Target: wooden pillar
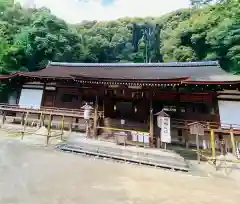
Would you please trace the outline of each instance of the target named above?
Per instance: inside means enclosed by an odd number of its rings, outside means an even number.
[[[50,135],[51,127],[52,119],[52,115],[50,113],[48,123],[48,135]]]
[[[231,126],[230,130],[230,134],[232,146],[232,153],[235,154],[236,154],[236,147],[234,135],[233,129]]]
[[[24,122],[22,133],[21,139],[23,140],[24,134],[26,130],[27,121],[29,113],[30,112],[27,112],[25,117]]]
[[[46,142],[46,145],[48,145],[50,137],[51,137],[51,131],[52,119],[52,115],[51,114],[49,115],[48,128],[47,127],[48,131]]]
[[[6,111],[3,111],[2,118],[2,123],[1,121],[2,124],[1,125],[3,126],[5,122],[6,118]]]
[[[186,149],[189,149],[189,137],[190,139],[189,131],[188,130],[190,129],[186,130],[185,128],[188,128],[188,125],[186,121],[184,123],[183,135],[184,137],[184,142]]]
[[[43,88],[43,90],[41,102],[41,106],[44,106],[44,103],[46,95],[46,83],[44,83]]]
[[[21,124],[23,127],[25,118],[25,113],[23,113],[21,119]]]
[[[150,147],[154,147],[154,119],[153,112],[152,97],[150,100],[150,119],[149,117],[150,121],[150,125],[149,136],[149,143]]]
[[[44,126],[42,124],[42,119],[43,113],[42,111],[39,117],[39,124],[38,122],[39,127],[40,127]]]
[[[200,135],[196,134],[196,140],[197,154],[197,160],[200,165],[200,154],[199,141],[199,136]]]
[[[86,138],[89,138],[90,134],[88,133],[90,132],[89,129],[89,120],[86,120]]]
[[[215,143],[215,139],[214,130],[212,129],[210,130],[211,140],[212,152],[212,156],[214,160],[216,157],[216,152]]]
[[[73,118],[72,117],[70,118],[69,131],[72,132],[72,126]]]
[[[40,127],[44,126],[44,117],[45,117],[43,113],[44,112],[41,112],[40,119]]]
[[[97,138],[97,128],[98,114],[98,96],[96,96],[95,105],[94,113],[94,117],[93,132],[93,137]]]
[[[63,140],[64,128],[64,115],[62,116],[61,127],[61,140]]]

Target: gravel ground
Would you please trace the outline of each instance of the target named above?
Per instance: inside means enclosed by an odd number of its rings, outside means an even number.
[[[179,172],[175,172],[125,164],[115,163],[111,161],[107,161],[84,157],[77,155],[55,151],[50,148],[38,147],[34,147],[24,144],[17,139],[7,139],[0,136],[0,204],[96,204],[94,203],[102,204],[158,204],[193,204],[206,204],[210,203],[227,204],[234,204],[238,203],[240,198],[239,183],[235,180],[227,178],[211,177],[200,177],[187,175]]]

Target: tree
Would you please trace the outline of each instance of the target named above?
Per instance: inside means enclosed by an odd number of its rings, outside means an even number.
[[[187,9],[181,9],[159,17],[153,18],[125,18],[107,22],[87,21],[74,25],[69,25],[61,19],[51,14],[50,10],[45,8],[35,9],[29,9],[23,8],[12,0],[0,0],[0,68],[1,74],[7,74],[19,71],[35,71],[44,68],[49,60],[53,61],[70,62],[132,62],[141,63],[145,61],[152,62],[218,60],[224,69],[236,73],[240,73],[240,17],[240,4],[239,0],[223,0],[219,1],[207,0],[191,0],[193,8]]]
[[[82,49],[80,36],[76,33],[69,29],[67,24],[63,21],[50,14],[49,11],[43,11],[35,14],[35,19],[29,27],[24,29],[20,34],[15,37],[14,45],[25,47],[25,53],[27,61],[25,66],[31,71],[40,69],[45,67],[48,60],[59,61],[73,62],[79,60],[82,53]]]

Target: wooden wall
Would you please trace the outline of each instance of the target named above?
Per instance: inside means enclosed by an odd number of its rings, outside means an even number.
[[[133,110],[130,118],[129,119],[143,122],[149,120],[149,104],[150,102],[148,98],[149,93],[145,94],[146,90],[142,93],[140,90],[122,89],[111,89],[105,90],[103,86],[102,89],[90,88],[59,87],[58,86],[56,91],[45,91],[43,105],[46,106],[54,106],[60,108],[65,108],[76,109],[81,108],[84,102],[92,102],[93,106],[95,102],[96,96],[98,96],[99,110],[103,110],[106,117],[118,118],[117,112],[114,107],[118,101],[132,101]],[[177,119],[188,120],[210,121],[219,122],[219,115],[215,96],[210,94],[202,93],[183,93],[159,92],[155,92],[153,96],[153,108],[155,113],[162,110],[165,106],[168,107],[174,106],[176,109],[176,111],[170,111],[164,110],[172,117]],[[201,104],[205,104],[209,111],[207,112],[203,112],[198,108]],[[67,101],[63,101],[64,95],[75,95],[72,100]],[[212,109],[215,109],[214,113],[210,113]]]

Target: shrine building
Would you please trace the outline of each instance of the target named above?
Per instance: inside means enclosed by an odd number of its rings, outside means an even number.
[[[10,75],[0,76],[1,83],[7,84],[12,90],[7,100],[1,107],[2,113],[19,117],[28,110],[34,118],[39,119],[41,110],[52,110],[52,121],[59,121],[62,115],[66,112],[66,119],[75,124],[70,128],[77,128],[84,124],[82,109],[83,105],[88,104],[94,108],[92,114],[97,114],[95,123],[92,115],[94,134],[101,135],[108,137],[111,131],[103,128],[108,127],[118,129],[123,129],[148,133],[151,141],[160,135],[155,114],[161,111],[163,111],[169,115],[171,119],[171,133],[174,141],[181,140],[188,123],[198,121],[206,125],[206,129],[213,125],[216,130],[235,129],[240,131],[240,77],[226,72],[222,69],[217,61],[206,61],[204,62],[148,63],[70,63],[49,62],[45,69],[34,72],[19,72]]]

